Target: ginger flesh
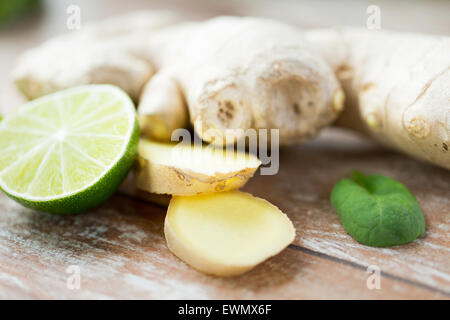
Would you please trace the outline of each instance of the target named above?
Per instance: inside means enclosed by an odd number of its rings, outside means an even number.
[[[165,222],[165,235],[169,249],[182,260],[201,272],[218,276],[236,276],[246,272],[267,259],[277,254],[290,244],[295,239],[295,230],[290,219],[276,207],[265,200],[255,197],[250,194],[238,191],[186,197],[175,196],[171,200]]]
[[[223,150],[209,147],[162,143],[141,139],[139,145],[138,158],[135,171],[136,183],[136,188],[152,193],[178,195],[192,195],[204,193],[227,191],[242,187],[258,168],[261,163],[257,157],[250,154],[238,152],[227,153]]]

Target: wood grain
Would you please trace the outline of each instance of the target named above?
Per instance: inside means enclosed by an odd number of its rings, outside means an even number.
[[[164,242],[163,225],[165,209],[120,193],[98,208],[86,214],[70,217],[59,217],[26,209],[1,195],[0,204],[0,298],[106,298],[173,299],[177,298],[248,299],[345,298],[364,299],[369,298],[392,299],[412,298],[425,299],[450,297],[449,239],[448,234],[449,223],[450,173],[384,150],[354,136],[335,130],[328,130],[318,140],[303,146],[283,149],[279,172],[278,176],[256,176],[245,189],[276,204],[289,215],[298,230],[296,240],[288,249],[245,275],[232,279],[222,279],[199,274],[169,252]],[[408,245],[387,249],[377,249],[359,245],[345,233],[329,203],[329,191],[335,181],[355,167],[368,171],[374,171],[392,175],[407,184],[417,196],[425,212],[427,220],[427,232],[424,237]],[[65,284],[69,276],[65,271],[71,264],[81,267],[81,290],[69,290]],[[366,286],[368,265],[379,265],[381,273],[381,290],[369,290]]]
[[[381,148],[365,140],[344,131],[335,129],[325,131],[321,138],[316,141],[300,147],[284,150],[278,176],[260,177],[250,181],[247,189],[260,195],[276,204],[290,215],[297,229],[296,245],[340,259],[365,268],[371,265],[378,265],[383,273],[415,283],[420,286],[430,288],[440,288],[441,293],[450,293],[450,172],[410,159],[402,155]],[[354,168],[369,173],[378,173],[393,177],[404,183],[416,196],[426,215],[427,229],[425,236],[407,245],[389,248],[372,248],[359,244],[346,234],[330,204],[329,195],[332,187],[341,177],[348,175]]]

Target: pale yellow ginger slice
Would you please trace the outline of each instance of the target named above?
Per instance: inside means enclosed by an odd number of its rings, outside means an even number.
[[[286,248],[295,239],[295,229],[288,217],[275,206],[265,200],[240,191],[229,192],[187,197],[177,196],[172,198],[165,221],[165,236],[169,249],[179,258],[196,269],[204,273],[219,276],[236,276],[244,273]]]
[[[233,190],[242,187],[253,175],[261,163],[257,157],[249,154],[236,152],[227,153],[223,150],[202,146],[192,146],[163,143],[142,139],[139,144],[138,159],[135,172],[137,188],[152,193],[178,195],[192,195]]]

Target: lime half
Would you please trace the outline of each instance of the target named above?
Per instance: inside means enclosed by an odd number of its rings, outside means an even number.
[[[0,124],[0,188],[9,196],[25,206],[42,211],[61,214],[72,214],[81,212],[101,203],[114,193],[129,171],[137,153],[139,130],[134,106],[128,95],[118,88],[108,85],[89,85],[62,91],[42,97],[26,104],[15,113],[5,118]]]

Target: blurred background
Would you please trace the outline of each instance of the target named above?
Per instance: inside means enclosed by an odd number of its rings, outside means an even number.
[[[365,27],[368,16],[367,8],[372,5],[379,6],[381,17],[381,29],[443,34],[450,34],[450,0],[339,0],[317,0],[313,1],[301,0],[167,0],[128,0],[124,1],[108,0],[0,0],[0,113],[23,103],[23,99],[10,82],[10,72],[16,58],[25,49],[35,46],[55,35],[68,32],[67,21],[70,14],[68,8],[74,5],[79,7],[81,16],[81,26],[90,21],[141,9],[167,9],[176,11],[184,15],[188,19],[199,20],[218,15],[248,15],[274,18],[307,28],[348,25]]]

